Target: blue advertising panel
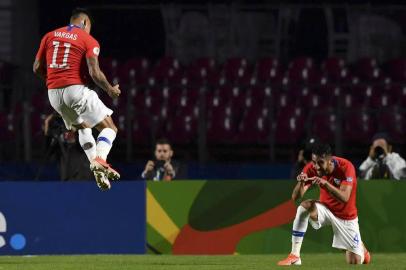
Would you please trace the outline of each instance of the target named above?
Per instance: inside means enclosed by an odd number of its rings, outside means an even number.
[[[132,253],[141,254],[145,253],[145,219],[145,182],[114,182],[111,190],[104,192],[100,191],[94,182],[0,182],[0,254],[18,255],[23,254],[99,254]]]

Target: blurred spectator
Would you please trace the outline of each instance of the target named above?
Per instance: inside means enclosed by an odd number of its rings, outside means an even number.
[[[44,134],[47,140],[46,160],[56,160],[59,164],[60,179],[63,181],[74,180],[89,180],[94,178],[89,168],[90,164],[86,156],[78,142],[77,136],[74,130],[66,130],[62,119],[56,112],[47,116],[44,123]]]
[[[394,179],[398,180],[406,178],[406,162],[398,153],[392,152],[392,147],[389,143],[388,136],[384,133],[378,133],[374,135],[370,149],[368,158],[363,162],[359,168],[361,177],[367,180],[374,179]]]
[[[165,139],[159,139],[155,145],[154,160],[150,160],[148,161],[142,174],[142,178],[147,180],[160,181],[170,181],[175,178],[179,179],[183,177],[180,173],[180,168],[179,163],[172,160],[174,153],[171,145],[169,141]]]
[[[307,163],[311,162],[312,158],[311,156],[312,154],[312,147],[320,141],[315,137],[310,137],[306,139],[306,140],[302,145],[300,151],[299,149],[297,160],[293,167],[291,171],[291,177],[292,179],[296,179],[297,175],[299,175],[302,171],[302,170]]]

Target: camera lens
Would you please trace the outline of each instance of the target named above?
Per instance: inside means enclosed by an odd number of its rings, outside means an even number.
[[[385,152],[383,148],[379,146],[377,146],[374,151],[376,159],[381,160],[384,158],[385,154]]]

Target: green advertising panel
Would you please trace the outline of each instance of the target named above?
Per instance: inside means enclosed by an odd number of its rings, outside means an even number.
[[[294,202],[290,200],[292,189],[296,183],[290,180],[282,181],[265,181],[198,181],[148,182],[147,187],[147,240],[150,253],[175,254],[255,254],[286,253],[290,251],[291,241],[291,229],[297,206],[301,201]],[[402,198],[406,195],[406,182],[378,181],[359,181],[357,195],[357,203],[361,233],[363,240],[371,251],[378,252],[406,252],[406,216],[403,212]],[[332,252],[332,231],[329,226],[316,231],[309,226],[303,245],[303,250],[307,252]],[[306,192],[305,198],[318,198],[318,187]]]

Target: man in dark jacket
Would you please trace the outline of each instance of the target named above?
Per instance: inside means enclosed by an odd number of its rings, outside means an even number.
[[[171,145],[169,141],[165,139],[161,139],[156,142],[155,147],[154,156],[155,154],[155,160],[150,160],[148,161],[142,174],[142,178],[147,180],[160,181],[171,181],[175,178],[179,179],[179,178],[183,177],[180,173],[180,167],[178,163],[172,160],[174,152]]]

